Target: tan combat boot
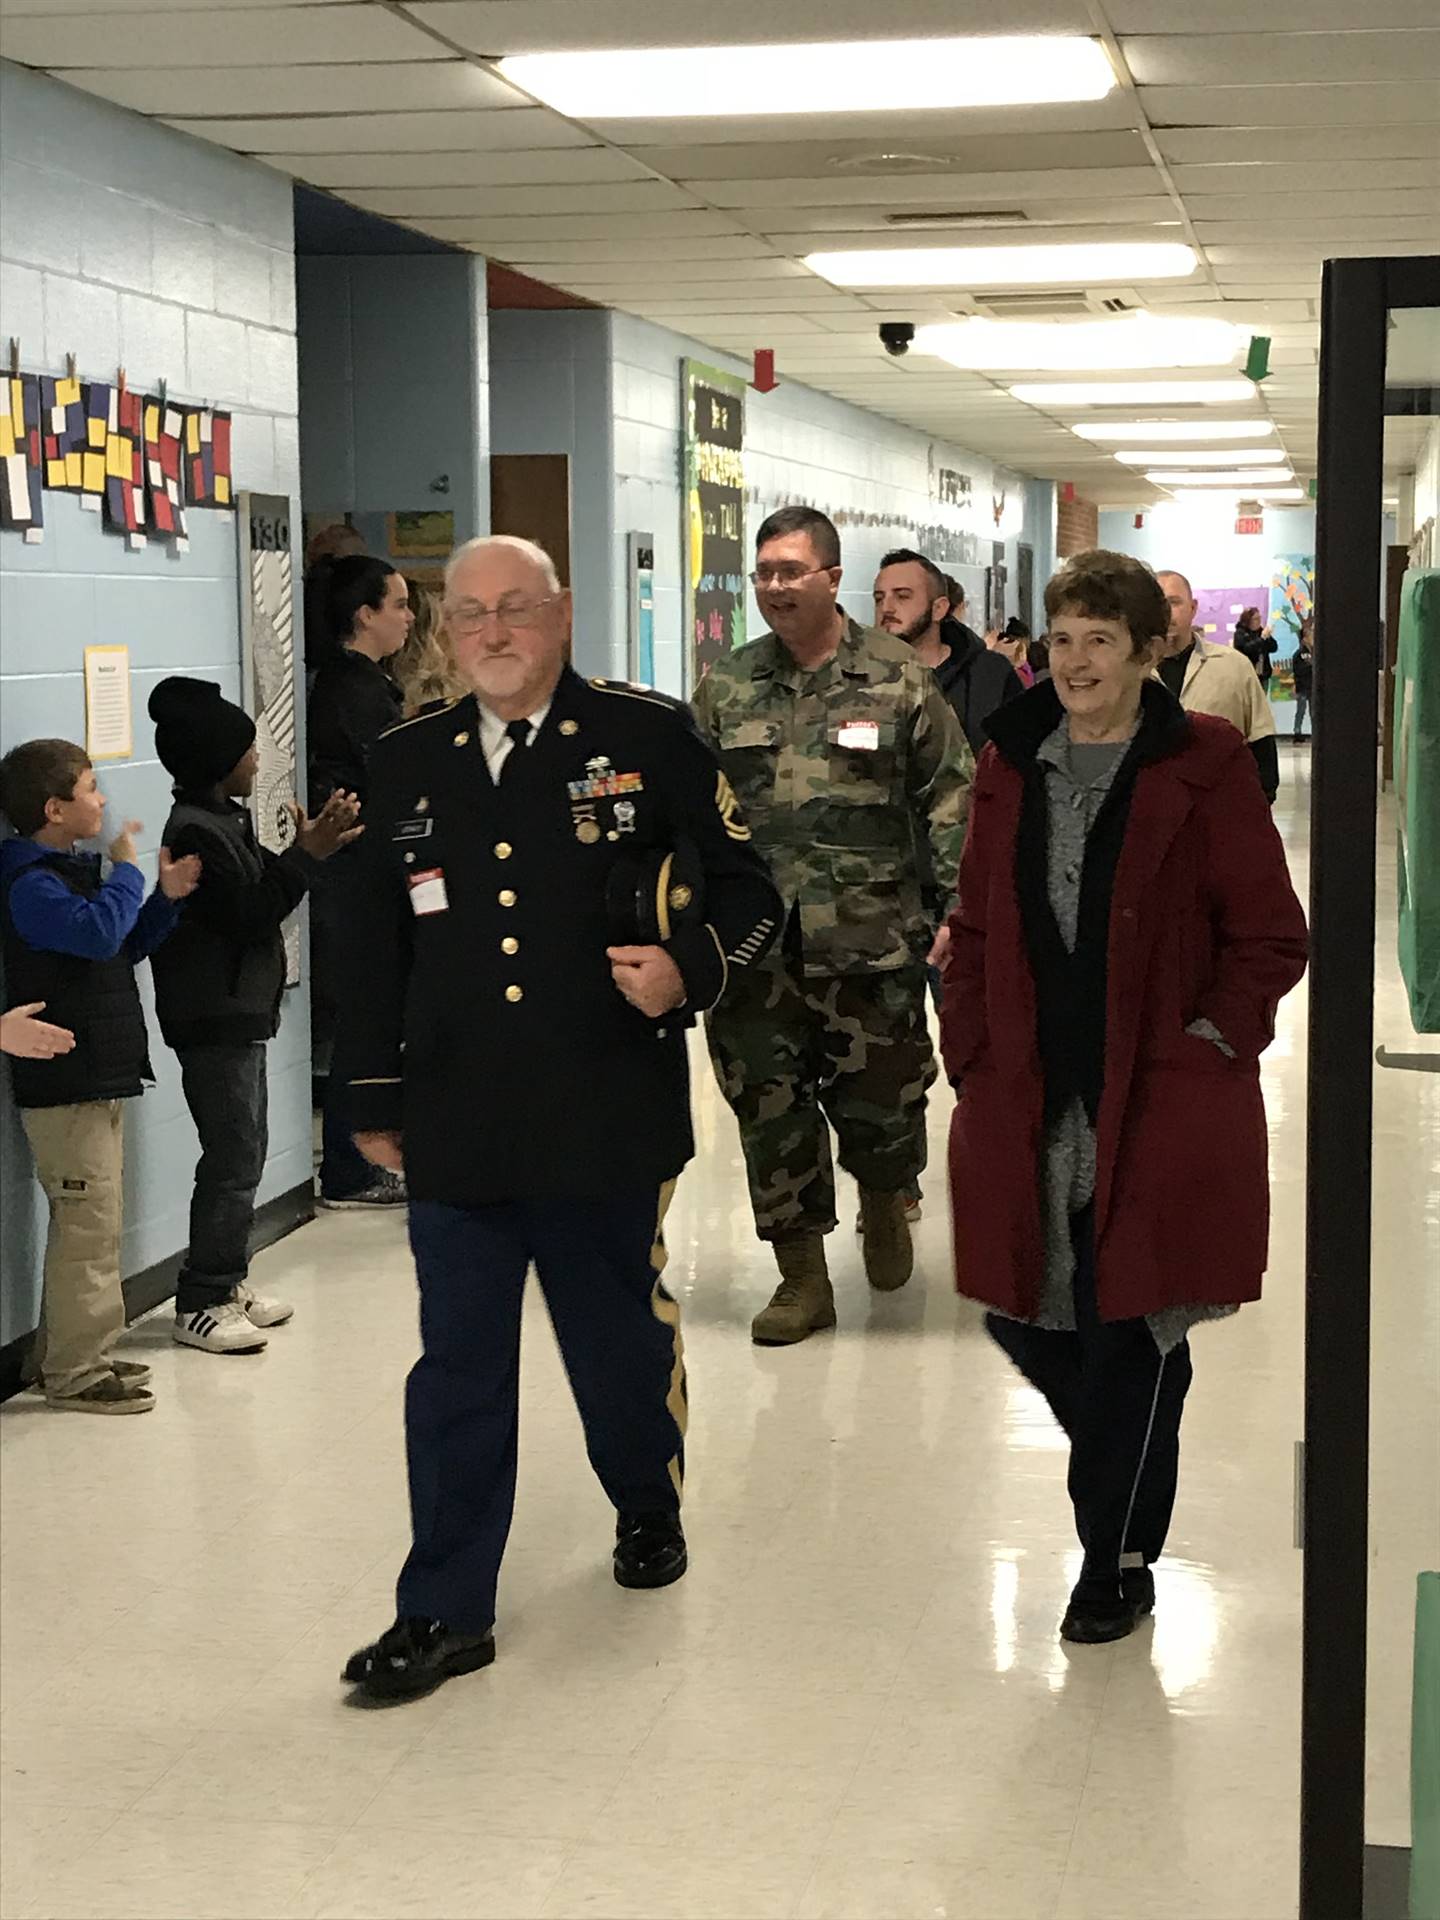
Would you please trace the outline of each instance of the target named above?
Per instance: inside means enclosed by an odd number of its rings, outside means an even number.
[[[836,1325],[833,1293],[826,1266],[823,1236],[813,1233],[796,1233],[777,1238],[773,1245],[782,1278],[769,1304],[752,1321],[752,1339],[757,1345],[797,1344],[815,1331]]]
[[[903,1191],[881,1192],[862,1188],[860,1194],[862,1249],[867,1278],[872,1288],[881,1291],[897,1290],[906,1284],[913,1270],[913,1249],[906,1211],[906,1197]]]

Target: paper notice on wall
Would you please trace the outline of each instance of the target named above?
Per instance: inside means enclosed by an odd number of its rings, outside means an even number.
[[[84,657],[86,712],[86,752],[93,762],[128,759],[133,749],[129,649],[124,644],[86,647]]]

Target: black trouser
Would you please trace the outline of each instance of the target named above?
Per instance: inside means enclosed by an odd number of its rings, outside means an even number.
[[[268,1147],[266,1044],[258,1042],[178,1048],[184,1095],[201,1143],[190,1212],[190,1235],[187,1256],[177,1284],[176,1312],[188,1313],[224,1302],[247,1277],[255,1193],[263,1173]]]
[[[1177,1493],[1180,1415],[1193,1372],[1187,1340],[1162,1356],[1144,1318],[1101,1322],[1096,1306],[1093,1210],[1088,1208],[1072,1221],[1076,1257],[1074,1285],[1075,1332],[1046,1330],[991,1314],[985,1323],[993,1338],[1045,1398],[1072,1443],[1068,1484],[1084,1558],[1082,1584],[1098,1594],[1116,1592],[1122,1555],[1140,1555],[1147,1566],[1160,1558]]]
[[[398,1581],[397,1611],[441,1620],[457,1631],[483,1634],[494,1621],[497,1578],[511,1520],[516,1485],[521,1315],[527,1268],[534,1263],[583,1426],[590,1460],[611,1502],[622,1513],[677,1513],[680,1506],[688,1400],[678,1307],[660,1279],[665,1257],[661,1225],[671,1185],[618,1190],[603,1197],[516,1201],[470,1208],[411,1201],[408,1224],[419,1286],[423,1352],[407,1379],[406,1424],[413,1545]]]

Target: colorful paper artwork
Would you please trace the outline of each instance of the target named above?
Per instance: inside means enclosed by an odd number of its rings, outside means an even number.
[[[1278,643],[1280,655],[1292,652],[1297,644],[1302,622],[1312,614],[1315,564],[1313,554],[1277,556],[1276,571],[1272,576],[1270,588],[1269,623],[1272,635]]]
[[[147,396],[129,390],[122,368],[114,381],[81,381],[68,358],[66,374],[0,373],[0,527],[22,531],[31,542],[42,538],[44,491],[75,493],[84,508],[104,515],[106,527],[124,534],[132,547],[144,547],[149,532],[171,538],[177,553],[188,549],[187,507],[232,508],[235,502],[232,469],[232,416],[229,411],[171,403],[161,382],[159,394]]]
[[[24,531],[37,539],[43,524],[41,417],[40,381],[37,376],[16,373],[0,378],[0,526]]]
[[[158,533],[184,540],[188,532],[184,504],[181,446],[185,427],[184,410],[172,404],[162,396],[148,396],[144,403],[144,455],[150,529]]]
[[[231,415],[227,412],[196,408],[185,415],[185,445],[186,496],[192,506],[227,507],[232,504],[231,460]]]
[[[44,484],[50,490],[80,492],[83,486],[84,455],[87,437],[84,400],[80,382],[72,376],[61,378],[40,376],[40,397]]]
[[[130,536],[134,545],[144,544],[146,519],[142,396],[126,388],[109,388],[105,461],[106,482],[105,507],[107,525]]]

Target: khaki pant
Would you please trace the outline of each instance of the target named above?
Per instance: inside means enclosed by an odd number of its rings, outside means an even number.
[[[21,1111],[39,1179],[50,1204],[41,1322],[30,1364],[51,1397],[66,1397],[82,1391],[108,1374],[108,1354],[126,1324],[120,1272],[123,1151],[121,1102],[114,1100]]]

